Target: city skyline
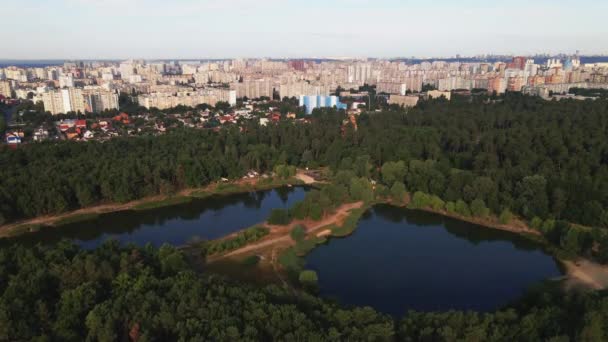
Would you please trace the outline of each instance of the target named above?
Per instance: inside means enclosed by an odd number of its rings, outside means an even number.
[[[0,29],[13,33],[5,39],[0,59],[127,59],[132,58],[165,59],[248,58],[271,57],[292,58],[335,57],[367,57],[390,58],[407,56],[426,57],[491,54],[521,55],[573,53],[577,50],[586,55],[607,54],[608,28],[603,23],[602,17],[608,6],[590,1],[579,1],[576,7],[565,1],[538,1],[532,4],[517,0],[505,4],[469,0],[456,3],[443,0],[428,4],[406,1],[383,0],[379,1],[353,0],[308,1],[304,3],[292,1],[265,0],[203,1],[181,0],[168,3],[155,0],[104,1],[96,0],[32,0],[18,1],[10,0],[4,6],[6,13],[17,13],[0,21]],[[24,24],[23,18],[37,18]]]

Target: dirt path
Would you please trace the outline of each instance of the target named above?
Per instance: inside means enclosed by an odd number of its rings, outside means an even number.
[[[348,214],[350,210],[361,208],[364,202],[347,203],[343,205],[336,210],[334,214],[328,216],[319,221],[305,220],[296,220],[286,226],[276,226],[268,225],[274,233],[279,231],[282,235],[269,238],[243,247],[225,254],[209,259],[211,262],[226,258],[232,257],[271,246],[280,243],[289,243],[293,242],[289,233],[293,227],[300,224],[305,226],[307,234],[312,233],[320,229],[328,226],[332,224],[341,224]]]

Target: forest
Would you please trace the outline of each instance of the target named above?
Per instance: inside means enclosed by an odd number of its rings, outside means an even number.
[[[421,191],[452,202],[482,200],[493,213],[499,214],[507,209],[528,219],[558,219],[589,226],[608,227],[608,125],[608,101],[549,101],[517,94],[508,94],[503,97],[456,97],[450,102],[441,99],[421,102],[417,107],[407,110],[391,107],[387,111],[359,115],[356,130],[349,124],[342,130],[345,114],[330,109],[314,111],[312,123],[295,124],[286,120],[275,125],[261,126],[251,121],[241,128],[233,126],[219,131],[184,129],[157,137],[118,138],[105,142],[50,142],[31,144],[14,150],[6,148],[0,152],[0,223],[41,215],[63,212],[104,202],[124,202],[152,195],[172,193],[184,188],[204,186],[223,177],[238,178],[251,169],[266,171],[285,164],[303,167],[329,166],[334,171],[351,170],[361,177],[378,180],[386,163],[403,161],[404,165],[396,172],[409,192]]]
[[[28,248],[16,245],[0,250],[0,340],[21,341],[182,341],[190,340],[237,341],[552,341],[602,341],[606,339],[606,320],[608,316],[608,297],[603,293],[573,293],[565,296],[561,291],[544,288],[532,291],[520,301],[493,313],[451,311],[447,312],[408,312],[403,318],[395,318],[379,313],[368,307],[343,308],[300,290],[294,291],[274,285],[257,287],[232,282],[214,275],[193,272],[185,255],[174,247],[165,245],[157,249],[150,247],[120,247],[116,241],[110,241],[92,251],[82,250],[68,241],[53,246]]]
[[[201,187],[223,178],[239,178],[250,170],[275,171],[281,176],[293,175],[293,167],[329,167],[331,184],[309,193],[305,200],[286,211],[273,211],[273,220],[283,221],[306,216],[316,218],[343,200],[371,201],[375,197],[402,198],[407,191],[412,195],[411,207],[438,207],[464,215],[495,215],[508,222],[514,213],[524,218],[554,244],[572,252],[591,251],[602,261],[608,260],[608,240],[594,244],[608,226],[608,100],[552,102],[511,93],[502,97],[461,97],[424,101],[413,109],[391,108],[358,116],[356,128],[344,122],[345,114],[331,109],[315,110],[310,123],[300,124],[285,120],[267,127],[247,122],[244,127],[228,127],[218,131],[185,129],[154,137],[117,138],[106,142],[43,142],[0,151],[0,222],[7,222],[109,202],[123,202],[158,194],[172,194],[181,189]],[[388,317],[369,308],[345,308],[302,291],[273,286],[254,287],[193,270],[186,256],[174,247],[122,247],[111,241],[94,250],[82,250],[66,241],[54,246],[28,248],[17,245],[0,249],[0,340],[69,341],[261,340],[410,341],[601,341],[607,339],[608,298],[604,292],[564,293],[546,283],[523,298],[495,312],[409,312],[403,317]],[[257,239],[266,232],[258,228],[214,247],[222,251]],[[572,235],[571,223],[594,227],[587,235]]]

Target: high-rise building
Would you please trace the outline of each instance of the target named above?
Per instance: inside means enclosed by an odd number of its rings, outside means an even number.
[[[0,95],[4,96],[4,97],[8,98],[12,97],[12,90],[11,83],[8,81],[0,81]]]
[[[290,60],[288,63],[289,67],[293,68],[294,70],[303,71],[305,70],[306,66],[305,61],[303,60]]]
[[[525,57],[519,56],[517,57],[513,57],[512,62],[509,63],[507,67],[513,69],[515,69],[524,70],[527,60],[527,58]]]
[[[71,112],[78,112],[82,113],[93,112],[100,112],[105,110],[118,109],[118,95],[114,92],[105,90],[100,88],[96,89],[66,88],[62,89],[44,92],[41,96],[45,111],[49,111],[53,115],[61,114]]]
[[[273,87],[271,81],[268,79],[258,79],[256,80],[245,80],[240,83],[233,83],[232,87],[236,92],[236,97],[241,98],[246,97],[251,99],[265,97],[273,98]]]
[[[74,80],[72,75],[66,75],[59,77],[59,84],[60,88],[69,87],[74,87]]]

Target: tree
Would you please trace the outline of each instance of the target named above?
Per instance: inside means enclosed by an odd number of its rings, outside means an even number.
[[[486,206],[483,200],[479,199],[476,199],[471,202],[470,209],[472,215],[476,217],[485,217],[489,216],[490,212],[490,211]]]
[[[391,197],[396,201],[399,203],[402,202],[406,193],[405,185],[401,182],[396,180],[390,190]]]
[[[580,240],[580,235],[577,229],[571,227],[571,228],[566,230],[565,234],[562,235],[562,238],[560,243],[562,248],[575,254],[577,254],[581,251],[582,243],[581,238]]]
[[[300,225],[297,225],[291,230],[290,235],[293,240],[297,242],[302,240],[304,239],[306,235],[306,231],[304,226]]]
[[[381,169],[382,179],[385,184],[390,186],[396,182],[403,182],[406,172],[406,165],[402,160],[397,162],[388,162],[384,163]]]
[[[272,210],[268,219],[268,223],[270,224],[279,225],[288,225],[291,220],[289,216],[288,211],[285,209],[278,208]]]
[[[563,190],[559,188],[555,188],[552,193],[552,202],[551,209],[552,213],[555,217],[559,219],[561,216],[562,211],[566,208],[567,202],[567,195],[564,190]]]
[[[356,200],[360,200],[366,202],[373,200],[373,191],[372,187],[370,183],[367,179],[363,178],[352,178],[350,184],[349,192],[351,199]]]
[[[416,191],[418,192],[415,192],[409,205],[411,208],[416,209],[421,209],[429,206],[431,202],[431,197],[427,194],[420,191]]]
[[[536,216],[542,217],[546,217],[548,213],[548,200],[546,190],[547,183],[545,177],[540,175],[526,176],[517,186],[518,198],[518,204],[523,215],[529,218]]]
[[[228,102],[222,101],[218,101],[215,106],[215,109],[219,111],[221,111],[225,113],[231,108],[231,106]]]

